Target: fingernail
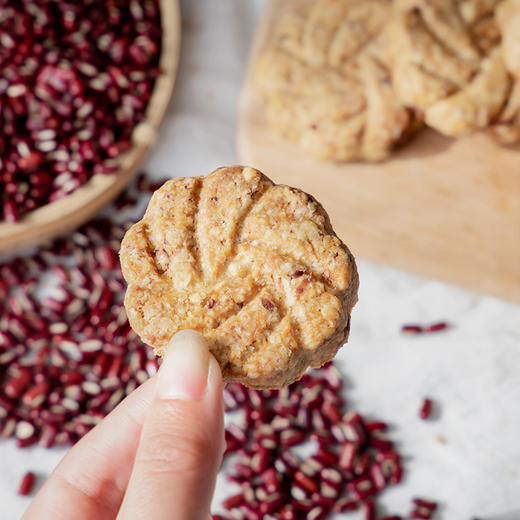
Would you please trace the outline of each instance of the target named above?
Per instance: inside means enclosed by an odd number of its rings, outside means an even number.
[[[205,340],[199,333],[189,330],[178,332],[173,338],[166,350],[158,375],[156,395],[162,399],[200,400],[205,394],[208,382],[209,360],[209,351]]]

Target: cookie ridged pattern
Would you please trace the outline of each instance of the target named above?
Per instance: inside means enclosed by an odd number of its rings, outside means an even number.
[[[308,366],[320,366],[332,358],[347,338],[351,310],[357,298],[358,279],[354,259],[346,247],[334,233],[324,209],[313,198],[297,189],[275,184],[257,170],[236,166],[220,168],[205,177],[173,179],[164,184],[153,196],[144,217],[126,233],[121,250],[121,264],[128,286],[125,303],[130,323],[135,331],[161,355],[174,334],[181,329],[196,329],[205,336],[222,369],[225,381],[238,381],[256,388],[282,387],[299,378]]]
[[[392,149],[409,138],[421,125],[415,113],[400,101],[394,91],[389,63],[388,45],[384,36],[384,29],[390,16],[392,2],[388,0],[316,0],[310,9],[289,13],[278,21],[258,62],[255,72],[255,82],[266,103],[267,121],[273,130],[287,139],[297,142],[303,149],[318,157],[338,161],[356,160],[379,161],[388,156]]]
[[[506,124],[506,116],[510,130],[514,132],[504,107],[508,104],[514,80],[507,69],[503,58],[500,32],[495,19],[495,11],[501,0],[467,0],[456,2],[449,0],[396,0],[389,30],[393,51],[392,63],[394,83],[399,98],[407,105],[423,112],[426,124],[445,135],[455,137],[490,128],[491,134],[500,141],[510,140],[503,129],[497,132],[493,128],[495,124]]]

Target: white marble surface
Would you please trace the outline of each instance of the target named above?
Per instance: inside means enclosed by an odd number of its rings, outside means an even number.
[[[406,458],[407,477],[404,483],[386,492],[381,502],[393,512],[407,513],[412,496],[421,495],[439,500],[442,505],[438,519],[467,520],[477,516],[484,520],[519,520],[520,513],[520,307],[359,260],[361,284],[360,300],[353,314],[351,339],[337,359],[347,381],[346,398],[363,413],[394,424],[392,434]],[[236,110],[241,80],[256,20],[263,4],[263,0],[186,0],[183,4],[184,29],[181,64],[175,95],[158,145],[148,162],[147,169],[158,177],[169,175],[194,175],[208,172],[217,166],[236,162],[235,135]],[[64,454],[63,450],[32,448],[18,451],[11,442],[1,441],[0,446],[0,520],[18,519],[28,504],[28,499],[17,497],[16,490],[19,479],[29,468],[46,477]],[[425,337],[405,337],[399,333],[403,322],[431,322],[448,318],[455,325],[450,331]],[[416,415],[423,395],[430,395],[441,405],[440,417],[432,422],[421,422]],[[225,481],[219,480],[215,503],[227,493]],[[444,445],[435,440],[439,434],[447,440]]]

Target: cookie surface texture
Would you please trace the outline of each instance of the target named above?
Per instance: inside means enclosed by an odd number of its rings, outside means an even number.
[[[503,0],[496,9],[496,19],[500,29],[502,37],[502,50],[506,65],[510,73],[520,80],[520,0]]]
[[[303,10],[288,13],[278,20],[258,61],[254,77],[255,83],[266,104],[268,123],[272,130],[284,137],[297,143],[312,155],[325,159],[337,161],[358,160],[377,161],[387,157],[396,144],[406,139],[416,125],[414,114],[399,101],[393,90],[385,45],[381,41],[381,34],[390,14],[391,1],[387,0],[318,0]]]
[[[509,73],[513,76],[513,84],[507,100],[498,116],[489,129],[492,136],[499,142],[503,144],[512,144],[520,142],[520,0],[503,0],[496,9],[495,16],[502,38],[501,48],[504,61]]]
[[[495,20],[494,11],[500,0],[465,0],[455,2],[451,0],[396,0],[391,25],[392,57],[395,88],[401,100],[407,105],[423,111],[426,124],[449,136],[460,136],[485,128],[496,119],[507,100],[512,84],[512,79],[505,66],[500,43],[500,34]]]
[[[161,356],[175,332],[192,328],[203,334],[220,365],[225,381],[237,381],[255,388],[280,388],[297,380],[309,366],[318,367],[330,360],[347,340],[351,310],[357,299],[358,277],[354,259],[348,249],[334,233],[326,213],[320,204],[302,191],[282,185],[276,185],[256,169],[238,166],[219,168],[205,177],[173,179],[165,183],[152,197],[143,219],[130,228],[123,239],[120,256],[123,273],[128,284],[125,305],[130,323],[135,332]]]

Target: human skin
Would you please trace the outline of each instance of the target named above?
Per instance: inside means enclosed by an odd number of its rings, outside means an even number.
[[[205,340],[195,331],[181,331],[173,337],[158,374],[137,389],[98,425],[75,445],[56,468],[23,516],[23,520],[63,520],[73,518],[84,520],[126,519],[175,520],[208,520],[216,478],[224,450],[222,383],[219,365],[209,352]]]

